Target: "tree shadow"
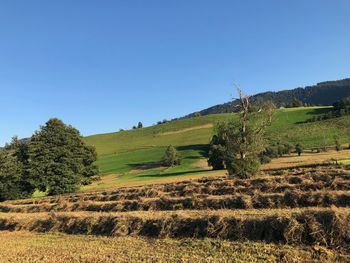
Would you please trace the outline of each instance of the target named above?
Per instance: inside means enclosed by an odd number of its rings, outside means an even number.
[[[138,170],[142,171],[143,170],[154,169],[162,167],[162,166],[161,162],[145,162],[143,163],[130,163],[126,165],[130,167],[130,168],[134,170]]]
[[[315,108],[317,109],[313,109],[305,114],[309,115],[318,115],[328,113],[330,110],[331,112],[333,108]]]
[[[204,157],[208,157],[209,148],[209,144],[194,144],[196,145],[193,145],[179,146],[175,148],[179,151],[188,151],[192,150],[193,151],[197,151],[200,155]],[[184,158],[189,159],[194,159],[199,157],[189,156]]]
[[[157,173],[147,174],[138,175],[135,177],[142,178],[151,177],[155,178],[170,177],[183,175],[187,174],[191,174],[207,172],[211,171],[212,170],[205,169],[201,169],[199,170],[194,170],[178,172],[161,173]]]
[[[316,108],[318,109],[313,109],[307,112],[306,115],[310,115],[317,116],[323,115],[333,110],[331,109],[333,108]],[[299,121],[295,123],[297,124],[303,124],[307,123],[307,120],[303,120],[305,121]]]

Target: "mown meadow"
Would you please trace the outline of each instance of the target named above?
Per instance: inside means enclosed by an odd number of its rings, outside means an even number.
[[[98,262],[138,262],[142,261],[159,262],[250,262],[349,262],[350,220],[350,167],[341,165],[324,165],[265,170],[259,177],[248,179],[229,178],[225,176],[145,186],[118,188],[114,190],[89,193],[81,193],[3,202],[0,206],[0,236],[3,240],[3,248],[0,252],[0,260],[22,262],[69,262],[73,261]],[[39,258],[43,251],[47,252],[44,258]]]

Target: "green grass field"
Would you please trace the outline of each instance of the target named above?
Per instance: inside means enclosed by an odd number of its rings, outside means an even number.
[[[115,184],[148,180],[155,180],[160,177],[171,176],[178,176],[191,173],[205,172],[204,168],[199,168],[195,165],[198,160],[206,158],[208,144],[214,132],[213,126],[218,122],[239,118],[236,113],[210,115],[174,121],[141,129],[102,134],[85,137],[87,143],[96,147],[98,154],[98,163],[101,175],[114,174],[118,175],[112,183]],[[273,123],[268,129],[267,135],[270,139],[286,141],[294,144],[301,143],[308,148],[334,144],[334,134],[340,136],[341,143],[347,143],[350,139],[350,116],[311,123],[303,123],[308,119],[314,116],[320,115],[330,110],[330,107],[308,107],[301,108],[280,109],[275,113]],[[159,163],[168,145],[176,146],[182,157],[182,165],[171,168],[160,167]],[[97,187],[93,185],[82,188],[86,190]],[[100,189],[107,186],[100,184]]]

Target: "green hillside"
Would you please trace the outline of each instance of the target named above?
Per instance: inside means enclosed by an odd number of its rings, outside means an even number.
[[[238,118],[236,113],[210,115],[174,121],[141,129],[132,130],[91,136],[85,138],[87,143],[96,147],[99,156],[98,161],[101,174],[123,174],[116,182],[126,181],[151,180],[160,176],[178,176],[183,174],[203,172],[203,168],[196,166],[197,161],[206,157],[207,146],[213,133],[213,126],[216,122]],[[310,107],[304,108],[281,109],[276,112],[273,123],[268,130],[268,138],[275,140],[282,140],[294,143],[301,143],[307,148],[334,144],[334,134],[339,135],[342,143],[348,143],[350,135],[350,116],[311,123],[302,123],[307,119],[325,113],[331,109],[328,107]],[[182,157],[183,161],[181,165],[173,168],[166,168],[157,166],[167,146],[171,144],[176,146]]]

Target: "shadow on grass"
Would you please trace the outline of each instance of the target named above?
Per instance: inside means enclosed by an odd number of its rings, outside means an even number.
[[[191,174],[207,172],[212,171],[213,170],[202,169],[200,170],[185,171],[179,172],[172,172],[166,173],[168,172],[162,173],[156,173],[148,174],[138,175],[135,177],[142,178],[149,177],[158,178],[178,176],[187,174]]]
[[[197,151],[200,155],[204,157],[208,157],[209,145],[210,144],[195,144],[197,145],[193,145],[179,146],[175,148],[179,151]],[[189,156],[184,158],[191,159],[197,158],[199,157]]]
[[[312,115],[317,116],[325,114],[333,110],[333,108],[316,108],[318,109],[313,109],[307,112],[306,115]],[[307,120],[303,121],[299,121],[295,123],[297,124],[303,124],[307,123]]]
[[[161,162],[147,162],[143,163],[135,163],[127,164],[131,169],[136,170],[143,170],[154,169],[162,167],[162,166]]]
[[[328,112],[333,110],[333,108],[315,108],[317,109],[313,109],[305,114],[310,115],[324,114]]]

